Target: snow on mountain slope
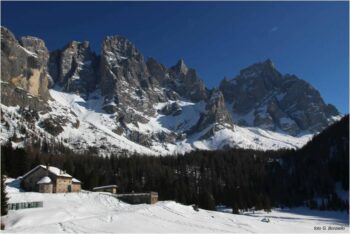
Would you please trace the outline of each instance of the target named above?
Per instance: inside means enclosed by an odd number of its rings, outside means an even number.
[[[80,122],[80,127],[77,129],[69,127],[65,127],[65,131],[58,136],[69,139],[69,142],[84,141],[88,144],[96,144],[98,138],[103,140],[99,143],[106,142],[120,146],[122,148],[130,149],[147,154],[152,154],[183,153],[190,150],[197,149],[203,149],[207,150],[220,149],[224,147],[232,147],[262,149],[297,148],[302,146],[310,139],[312,135],[306,135],[299,137],[293,137],[289,135],[256,128],[247,128],[236,126],[234,130],[225,129],[215,132],[214,136],[206,140],[201,139],[201,133],[195,134],[181,141],[177,141],[176,144],[164,143],[163,144],[153,141],[153,145],[149,148],[137,144],[113,132],[112,129],[116,127],[115,115],[105,113],[101,108],[103,101],[98,92],[91,95],[91,98],[86,101],[79,96],[74,94],[70,94],[51,89],[50,94],[56,100],[50,105],[59,112],[67,108],[77,116]],[[147,134],[159,132],[183,132],[195,125],[199,118],[201,113],[205,110],[205,105],[203,102],[195,103],[180,101],[178,103],[182,110],[180,115],[166,115],[158,114],[154,117],[150,118],[148,123],[138,123],[138,127],[132,124],[128,124],[128,128]],[[166,105],[172,102],[166,103],[158,103],[155,108],[159,110]]]
[[[175,115],[169,115],[159,114],[152,118],[151,117],[149,122],[145,124],[141,123],[137,124],[140,125],[137,127],[129,125],[136,130],[145,133],[164,131],[167,132],[182,132],[187,130],[193,126],[197,123],[200,117],[200,113],[205,112],[205,104],[203,101],[196,103],[189,102],[185,101],[178,101],[176,102],[181,108],[181,114]],[[175,103],[175,101],[171,101],[164,103],[159,103],[155,105],[155,110],[160,111],[165,105]]]
[[[86,147],[90,145],[100,146],[106,143],[114,148],[118,148],[145,154],[155,154],[156,152],[133,142],[111,131],[116,127],[113,114],[107,114],[101,109],[103,102],[102,98],[98,91],[97,91],[90,95],[93,97],[86,101],[78,95],[65,93],[57,90],[51,89],[50,94],[55,101],[51,101],[50,105],[54,110],[54,112],[61,113],[66,116],[67,110],[79,119],[80,124],[78,128],[73,128],[69,126],[64,127],[64,131],[58,136],[62,138],[68,139],[69,143],[79,145],[86,145]]]
[[[88,152],[101,155],[139,153],[157,155],[181,153],[196,149],[214,150],[229,147],[238,147],[260,149],[294,148],[302,146],[309,138],[308,133],[316,134],[335,122],[341,115],[334,106],[325,103],[319,92],[308,83],[293,75],[282,75],[276,68],[270,59],[256,63],[240,71],[239,75],[232,79],[224,79],[217,88],[208,89],[196,70],[190,67],[181,59],[173,66],[167,67],[150,57],[146,62],[141,53],[133,43],[123,36],[108,36],[103,40],[100,53],[95,53],[88,42],[71,41],[62,48],[49,52],[43,40],[30,36],[18,38],[8,29],[1,26],[1,36],[3,43],[1,50],[3,60],[7,66],[2,66],[1,89],[1,143],[6,144],[9,139],[14,147],[19,147],[46,142],[51,146],[64,145],[77,152]]]
[[[26,131],[38,135],[49,136],[42,125],[45,120],[52,119],[59,123],[61,130],[54,138],[74,150],[79,151],[93,150],[100,155],[107,155],[113,152],[134,152],[152,155],[164,155],[177,153],[181,154],[195,149],[212,150],[230,147],[258,149],[262,150],[286,148],[297,148],[302,146],[311,138],[312,134],[295,137],[285,134],[252,127],[241,127],[236,125],[233,130],[226,128],[217,131],[210,137],[202,138],[213,125],[209,126],[201,131],[188,135],[184,134],[199,121],[202,112],[206,111],[204,102],[195,103],[183,100],[176,101],[176,105],[181,109],[180,113],[165,115],[161,111],[165,106],[174,104],[175,100],[156,104],[154,108],[159,112],[154,117],[144,117],[149,122],[143,123],[127,123],[127,128],[131,131],[150,136],[154,136],[158,134],[170,134],[175,133],[184,136],[176,139],[171,143],[151,137],[151,146],[144,146],[128,139],[125,132],[119,133],[115,130],[120,126],[118,122],[118,113],[108,114],[103,109],[103,98],[98,90],[90,94],[88,99],[83,99],[80,95],[63,92],[60,88],[50,89],[50,94],[53,99],[48,101],[52,110],[46,114],[39,113],[38,118],[33,126],[27,125],[19,111],[20,107],[7,107],[1,104],[1,108],[4,113],[3,117],[6,123],[1,124],[1,142],[3,143],[16,132],[17,137],[27,138],[21,132],[21,128],[26,127]],[[22,142],[12,142],[13,146],[21,146]]]
[[[344,212],[313,211],[303,208],[282,210],[276,209],[269,213],[258,211],[241,215],[236,215],[229,213],[210,211],[200,209],[197,213],[191,206],[187,206],[171,201],[162,201],[152,205],[143,204],[137,205],[130,205],[122,202],[106,193],[90,192],[55,194],[49,194],[30,192],[20,192],[14,180],[6,188],[10,198],[9,202],[32,201],[43,201],[43,207],[18,210],[10,210],[8,215],[3,218],[8,233],[136,233],[202,233],[265,232],[269,233],[284,232],[313,232],[315,226],[329,226],[344,227],[343,233],[349,231],[348,215]],[[269,223],[260,221],[265,217],[269,218]]]
[[[238,148],[253,149],[259,150],[287,148],[299,148],[303,146],[306,142],[310,140],[312,136],[311,134],[298,137],[293,137],[289,135],[266,130],[257,128],[247,127],[243,127],[235,126],[234,131],[228,129],[224,129],[219,131],[215,133],[214,137],[204,140],[200,141],[196,141],[193,143],[197,148],[202,149],[208,149],[229,147],[234,148],[234,147]]]

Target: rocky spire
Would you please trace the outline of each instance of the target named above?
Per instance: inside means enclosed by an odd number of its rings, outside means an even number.
[[[109,106],[112,102],[118,106],[122,106],[126,108],[138,110],[143,109],[147,115],[152,115],[156,112],[153,107],[153,103],[159,100],[163,100],[162,94],[154,90],[157,85],[150,73],[142,55],[134,45],[130,41],[123,37],[117,36],[109,36],[102,42],[102,50],[100,62],[101,86],[102,95],[104,95]],[[158,67],[154,69],[153,72],[158,69],[162,70],[164,68],[156,66],[156,62],[151,60],[148,64]]]
[[[174,76],[181,76],[179,75],[185,76],[187,73],[189,69],[185,63],[183,59],[179,59],[177,63],[169,69],[169,72]]]
[[[208,129],[206,133],[205,132],[201,139],[207,138],[212,136],[215,132],[225,128],[230,129],[234,128],[233,122],[231,117],[225,106],[224,96],[220,90],[215,88],[210,91],[209,98],[205,108],[206,112],[202,114],[196,125],[190,129],[188,133],[190,134],[194,132],[199,132],[205,130],[203,129]]]
[[[186,74],[188,72],[188,68],[183,59],[180,59],[175,66],[178,71],[184,74]]]
[[[180,59],[177,63],[168,70],[169,75],[176,84],[174,88],[176,92],[177,92],[182,96],[192,101],[197,102],[202,100],[206,100],[208,96],[204,83],[197,74],[196,70],[192,68],[188,68],[183,59]]]

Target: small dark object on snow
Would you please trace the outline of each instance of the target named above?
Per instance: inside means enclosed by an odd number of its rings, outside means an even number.
[[[194,205],[192,206],[194,210],[198,212],[199,210],[198,205]]]

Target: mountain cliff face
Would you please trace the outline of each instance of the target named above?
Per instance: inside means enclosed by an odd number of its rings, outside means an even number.
[[[49,53],[43,41],[34,37],[23,37],[18,40],[15,37],[8,29],[1,27],[1,77],[2,89],[1,96],[2,104],[14,106],[16,105],[23,106],[28,106],[33,109],[38,110],[43,110],[48,108],[46,101],[51,98],[48,89],[49,86],[52,82],[47,69],[47,62],[49,57]]]
[[[50,53],[50,57],[48,65],[49,71],[55,83],[63,87],[64,87],[63,91],[69,92],[76,93],[82,96],[87,97],[89,93],[95,89],[97,84],[97,77],[98,73],[97,66],[97,62],[98,62],[96,54],[92,52],[88,41],[82,42],[72,41],[63,48],[64,49],[53,51],[55,52]]]
[[[305,132],[317,133],[335,121],[332,117],[340,115],[334,106],[325,104],[320,94],[316,89],[306,82],[293,75],[283,75],[276,70],[271,60],[267,60],[263,62],[255,64],[242,70],[238,76],[231,80],[225,79],[220,83],[220,89],[223,93],[228,107],[231,111],[234,121],[238,124],[244,126],[252,126],[275,131],[283,131],[292,135],[296,135]]]
[[[1,77],[2,91],[1,95],[2,129],[5,133],[1,139],[2,144],[9,140],[15,145],[27,144],[32,137],[58,140],[77,151],[89,150],[101,154],[125,151],[152,154],[180,153],[196,149],[217,149],[227,147],[236,147],[265,149],[302,146],[312,135],[294,136],[306,132],[315,133],[323,129],[335,120],[339,114],[333,106],[324,103],[318,91],[305,82],[292,75],[281,75],[269,60],[244,69],[235,79],[222,81],[219,88],[207,89],[195,69],[188,67],[181,58],[174,66],[168,68],[150,57],[146,62],[139,50],[126,38],[119,36],[108,36],[103,41],[100,55],[96,55],[91,49],[88,42],[72,41],[61,49],[49,52],[42,40],[32,37],[23,37],[18,40],[7,28],[1,27],[1,48],[2,64]],[[281,131],[290,135],[280,134]]]
[[[170,78],[174,83],[173,89],[181,96],[194,102],[196,102],[207,99],[208,93],[205,87],[203,81],[199,77],[196,70],[187,67],[187,66],[182,59],[177,62],[177,64],[169,69],[168,72]]]

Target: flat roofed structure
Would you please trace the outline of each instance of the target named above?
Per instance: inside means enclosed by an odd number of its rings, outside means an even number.
[[[118,186],[116,185],[105,185],[107,186],[103,186],[95,187],[94,186],[93,191],[100,192],[106,192],[115,193],[113,194],[117,193],[117,190]]]

